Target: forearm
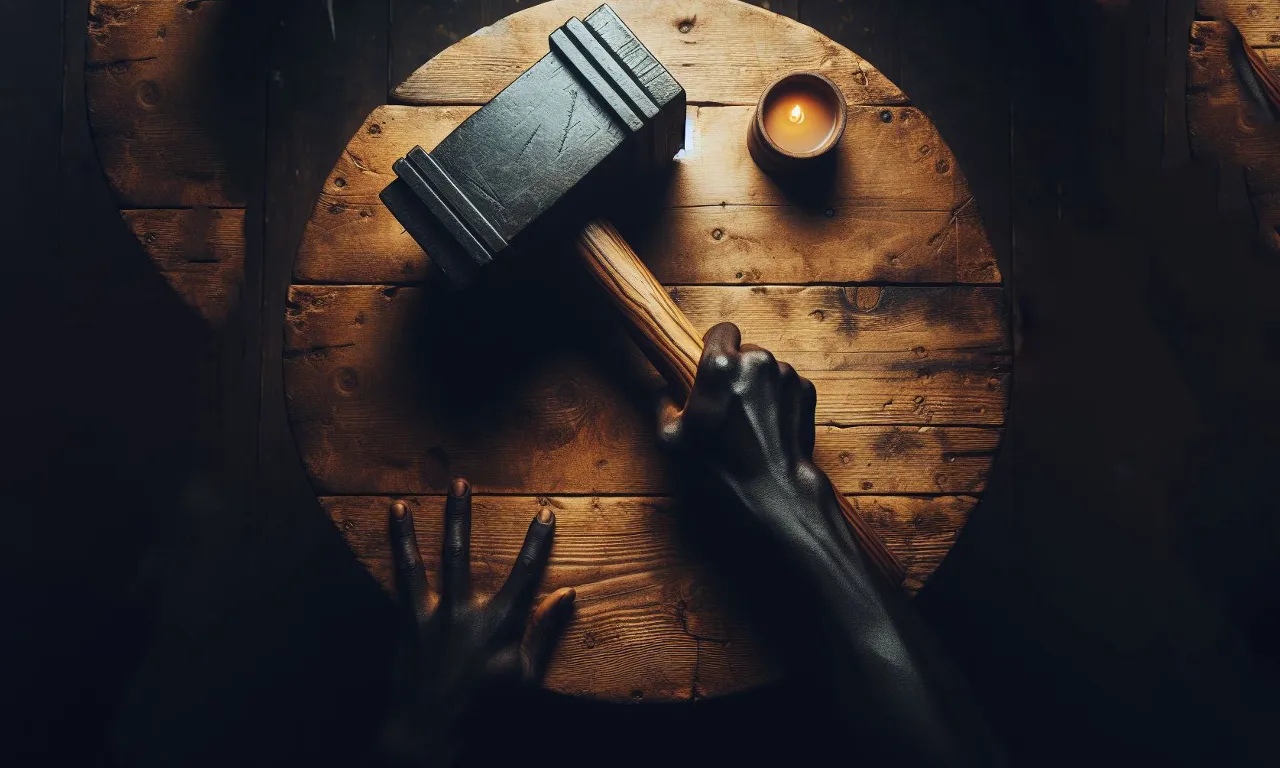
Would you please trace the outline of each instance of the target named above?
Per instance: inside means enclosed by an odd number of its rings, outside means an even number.
[[[805,544],[806,555],[799,558],[802,574],[815,598],[816,622],[823,640],[824,662],[839,700],[870,755],[901,765],[998,765],[998,753],[965,682],[939,651],[931,635],[895,584],[889,586],[864,558],[840,518],[834,499],[823,500],[823,514],[837,521],[837,535],[814,535]]]

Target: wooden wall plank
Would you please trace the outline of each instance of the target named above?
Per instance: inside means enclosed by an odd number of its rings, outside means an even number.
[[[702,696],[745,690],[776,676],[774,671],[762,665],[747,624],[728,612],[711,579],[680,544],[676,528],[679,510],[665,497],[475,496],[473,500],[472,553],[473,585],[479,594],[491,595],[499,588],[515,558],[530,519],[545,504],[557,514],[557,540],[541,594],[570,585],[578,590],[575,614],[550,668],[546,685],[557,692],[615,700],[680,699]],[[917,590],[947,552],[977,499],[965,496],[918,497],[856,496],[850,499],[907,567],[909,588]],[[423,558],[433,585],[439,567],[443,501],[442,496],[322,496],[321,503],[357,557],[386,589],[391,589],[392,570],[386,536],[387,511],[392,498],[402,498],[413,509]]]
[[[552,492],[662,492],[667,486],[653,443],[650,397],[660,385],[616,327],[584,331],[590,309],[546,315],[544,297],[527,306],[486,302],[460,317],[455,306],[432,306],[429,291],[368,286],[293,287],[288,315],[285,368],[290,410],[302,455],[319,487],[330,493],[424,492],[443,487],[452,472],[467,472],[488,489],[515,492],[534,488]],[[769,347],[820,383],[820,422],[915,425],[823,429],[818,447],[838,486],[872,492],[974,492],[979,490],[999,432],[986,429],[928,429],[931,424],[999,424],[1007,388],[1002,292],[991,288],[899,288],[869,289],[687,286],[672,293],[700,330],[724,318],[738,322],[748,340]],[[492,322],[495,338],[447,340],[434,331],[442,321],[462,327]],[[462,369],[443,382],[431,372],[431,357],[454,354]],[[432,345],[458,344],[454,352],[432,351]],[[537,350],[522,357],[498,349]]]
[[[928,120],[917,109],[909,108],[852,108],[848,132],[841,146],[845,169],[816,203],[801,210],[781,208],[764,217],[754,208],[747,217],[732,209],[663,213],[662,229],[643,238],[642,249],[663,281],[788,282],[803,279],[838,281],[1000,282],[1000,275],[966,183],[953,156]],[[474,108],[386,106],[374,111],[330,172],[297,256],[294,278],[303,282],[414,282],[429,274],[427,257],[376,197],[393,178],[392,163],[415,145],[430,149],[471,113]],[[751,109],[742,107],[691,108],[693,146],[676,162],[666,193],[664,207],[739,205],[793,206],[795,197],[752,164],[742,147]],[[752,229],[720,239],[721,246],[742,255],[710,275],[708,260],[680,258],[691,249],[709,246],[673,235],[684,220],[722,218],[724,224],[701,227],[706,234],[735,232],[748,220]],[[775,258],[789,249],[807,251],[803,259]],[[836,243],[824,237],[826,227],[840,227],[841,237]],[[779,241],[798,230],[805,239],[792,246]],[[867,223],[849,237],[850,220]],[[646,227],[632,227],[629,234],[640,234]]]
[[[1231,21],[1239,28],[1246,41],[1254,47],[1280,47],[1280,5],[1272,0],[1199,0],[1198,15],[1207,19]]]
[[[207,320],[216,325],[223,323],[232,307],[239,305],[245,265],[244,209],[189,209],[127,210],[121,212],[124,221],[135,234],[163,276],[180,295]]]
[[[616,0],[610,4],[645,45],[677,77],[693,103],[754,105],[766,85],[780,74],[797,69],[818,70],[835,79],[853,104],[906,104],[907,97],[881,73],[857,55],[791,19],[745,4],[725,4],[708,0],[683,0],[678,3],[653,3],[648,0]],[[413,104],[483,104],[548,52],[547,36],[572,14],[582,18],[600,4],[597,0],[565,0],[554,4],[537,6],[513,15],[462,40],[414,72],[394,92],[395,99]]]

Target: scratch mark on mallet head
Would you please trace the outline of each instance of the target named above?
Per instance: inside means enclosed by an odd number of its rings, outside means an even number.
[[[578,92],[575,88],[572,93],[572,99],[569,113],[562,136],[559,149],[557,154],[563,154],[569,133],[573,126],[573,119],[577,102]]]
[[[542,125],[538,125],[533,132],[524,144],[520,153],[522,155],[526,152],[540,131]]]

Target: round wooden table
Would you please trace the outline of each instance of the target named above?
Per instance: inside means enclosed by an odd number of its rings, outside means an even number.
[[[725,606],[722,590],[680,544],[669,508],[670,475],[655,447],[651,405],[662,383],[607,315],[570,295],[446,295],[427,257],[379,201],[378,194],[394,177],[391,163],[418,143],[428,150],[547,51],[547,34],[572,16],[585,17],[600,0],[559,0],[524,10],[455,44],[415,72],[363,123],[329,176],[296,259],[286,319],[285,381],[293,429],[315,490],[352,548],[379,580],[390,581],[385,517],[392,498],[403,498],[414,508],[428,567],[437,565],[444,488],[453,475],[467,476],[476,488],[472,551],[477,590],[492,593],[506,576],[529,521],[542,504],[556,509],[559,533],[543,590],[575,585],[578,605],[545,683],[558,692],[615,700],[673,700],[724,694],[753,687],[775,674],[758,659],[751,633]],[[724,319],[739,324],[745,340],[768,347],[814,381],[819,391],[817,459],[908,568],[908,589],[917,589],[944,557],[983,489],[1005,418],[1010,371],[1005,296],[992,252],[957,161],[929,121],[898,88],[858,56],[798,22],[732,0],[611,0],[617,13],[687,90],[687,147],[676,163],[659,216],[627,232],[639,253],[701,331]],[[765,84],[794,68],[822,71],[842,86],[851,109],[835,185],[823,201],[800,204],[752,165],[745,146],[748,118]]]

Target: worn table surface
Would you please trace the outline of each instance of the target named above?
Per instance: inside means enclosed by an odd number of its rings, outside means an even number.
[[[435,563],[440,496],[450,476],[467,475],[477,489],[473,553],[479,590],[494,590],[510,565],[528,520],[543,503],[557,508],[560,535],[544,588],[578,587],[578,612],[546,682],[557,691],[613,699],[680,700],[746,689],[768,678],[747,633],[676,539],[669,507],[670,478],[653,440],[651,404],[662,383],[627,339],[589,300],[545,290],[443,300],[430,261],[376,199],[392,176],[391,163],[417,143],[429,148],[546,52],[549,30],[596,7],[598,0],[558,0],[521,11],[458,41],[409,75],[364,122],[328,175],[296,256],[284,317],[283,380],[293,433],[314,490],[357,556],[385,583],[388,573],[384,517],[391,498],[406,498],[419,510],[427,563]],[[655,213],[620,222],[636,248],[699,329],[729,319],[816,382],[819,392],[817,457],[908,569],[908,589],[916,590],[943,559],[983,489],[1005,417],[1010,375],[1005,293],[976,205],[955,158],[930,122],[888,78],[853,52],[792,19],[730,0],[660,3],[618,0],[615,9],[688,91],[689,140]],[[232,11],[226,4],[116,3],[96,2],[90,20],[89,102],[100,154],[130,225],[171,284],[216,325],[236,301],[244,276],[246,186],[199,124],[210,117],[198,65],[217,53],[201,31]],[[754,168],[745,151],[746,122],[764,85],[793,68],[822,70],[844,89],[851,108],[836,181],[821,198],[799,201]],[[264,337],[279,332],[266,318]]]
[[[446,298],[426,256],[378,200],[395,160],[417,143],[428,149],[546,52],[548,33],[571,16],[586,16],[597,0],[561,0],[523,11],[458,42],[413,73],[355,134],[328,178],[296,259],[285,324],[285,384],[296,438],[316,491],[353,549],[381,580],[389,577],[384,518],[391,497],[407,497],[424,523],[425,559],[435,562],[440,495],[453,474],[470,477],[478,492],[473,551],[481,590],[495,590],[513,558],[529,518],[545,503],[558,511],[557,551],[543,588],[577,587],[577,613],[546,681],[554,690],[613,699],[668,699],[720,694],[752,686],[770,674],[758,664],[751,639],[674,537],[669,473],[654,446],[651,405],[662,384],[622,334],[571,283]],[[817,458],[880,532],[919,586],[945,554],[982,489],[1005,415],[1009,369],[1004,293],[971,194],[951,152],[906,95],[858,56],[793,20],[734,2],[620,2],[614,8],[680,81],[688,93],[689,140],[657,213],[628,228],[637,249],[700,330],[727,319],[816,382],[819,392]],[[820,201],[799,204],[751,163],[744,145],[752,105],[769,80],[796,67],[825,71],[841,85],[852,107],[835,185]]]
[[[161,760],[353,763],[380,695],[387,637],[369,617],[378,595],[313,499],[287,419],[281,377],[286,293],[305,224],[334,160],[367,113],[422,63],[459,38],[539,0],[337,0],[336,39],[324,3],[145,0],[28,0],[9,9],[18,36],[3,50],[21,87],[4,91],[19,119],[4,122],[11,158],[5,235],[30,238],[11,260],[41,277],[13,282],[19,390],[15,443],[35,462],[55,455],[56,497],[78,502],[49,508],[46,482],[28,483],[37,535],[31,584],[51,609],[44,621],[17,625],[19,682],[31,674],[25,715],[55,724],[101,717],[125,724]],[[1136,764],[1243,763],[1251,730],[1267,755],[1265,712],[1250,695],[1273,690],[1276,637],[1273,490],[1276,259],[1254,249],[1266,189],[1229,149],[1266,146],[1245,114],[1196,125],[1198,101],[1222,106],[1234,83],[1215,74],[1208,92],[1193,82],[1194,22],[1232,19],[1272,62],[1280,42],[1280,0],[1024,1],[751,0],[812,26],[866,58],[927,112],[965,166],[1011,293],[1018,363],[1012,417],[981,504],[917,605],[965,671],[1018,763],[1064,765],[1095,759],[1100,749]],[[540,721],[571,722],[587,747],[557,755],[567,764],[585,764],[623,743],[636,762],[816,757],[844,732],[811,739],[803,701],[767,691],[694,707],[615,708],[540,696]],[[253,506],[214,518],[174,506],[166,465],[196,412],[218,418],[217,429],[186,439],[217,442],[266,488],[287,490],[290,505]],[[22,737],[98,763],[121,747],[103,726],[68,741],[64,729],[18,721]],[[183,367],[204,348],[191,316],[154,278],[157,271],[207,320],[220,342],[217,377],[199,378]],[[71,569],[48,569],[40,541],[55,541]],[[111,195],[142,247],[126,238],[118,216],[98,215]],[[147,546],[188,558],[157,571]],[[174,541],[163,524],[179,520],[198,536]],[[700,745],[673,746],[669,734],[697,735]],[[154,588],[138,621],[139,586]],[[203,398],[206,381],[216,386],[217,410]],[[68,433],[84,450],[66,459]]]

